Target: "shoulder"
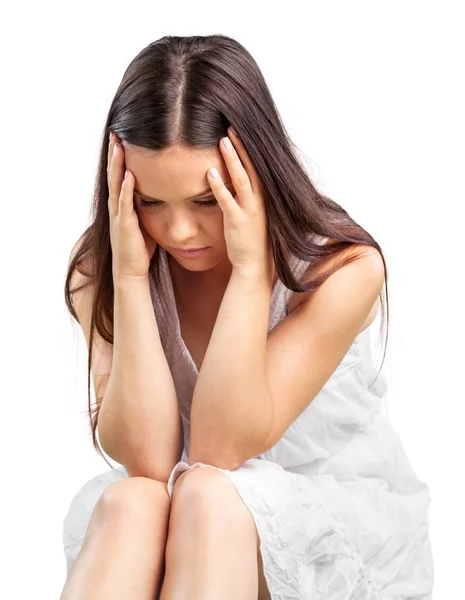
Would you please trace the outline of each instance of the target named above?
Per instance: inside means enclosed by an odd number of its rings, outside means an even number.
[[[347,264],[340,268],[345,270],[356,263],[355,270],[353,265],[352,270],[369,281],[371,281],[373,286],[381,291],[385,278],[384,262],[380,253],[375,247],[358,244],[345,249],[330,259],[322,266],[313,270],[312,275],[318,274],[323,272],[347,259],[353,259]],[[293,292],[289,301],[287,313],[289,314],[295,310],[299,305],[310,297],[312,293],[306,292]],[[375,319],[379,304],[379,298],[377,298],[373,305],[369,314],[360,331],[366,328]],[[310,265],[305,272],[309,273]]]

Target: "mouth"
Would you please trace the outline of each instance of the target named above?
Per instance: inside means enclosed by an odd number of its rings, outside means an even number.
[[[198,248],[175,248],[176,251],[188,252],[189,251],[198,251],[206,248],[208,247],[202,247]]]
[[[207,251],[207,250],[211,248],[212,247],[206,247],[194,249],[174,249],[174,252],[179,255],[185,257],[195,257],[199,256]]]

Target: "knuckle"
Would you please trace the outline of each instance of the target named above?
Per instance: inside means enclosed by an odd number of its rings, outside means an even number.
[[[243,171],[242,170],[238,172],[237,177],[237,182],[240,187],[244,189],[249,185],[249,180],[247,174]]]

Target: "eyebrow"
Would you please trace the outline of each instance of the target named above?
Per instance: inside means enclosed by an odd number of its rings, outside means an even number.
[[[215,195],[211,187],[210,187],[205,190],[197,194],[188,197],[183,200],[186,201],[193,200],[207,195]],[[134,187],[134,193],[143,198],[152,201],[163,202],[163,200],[151,197],[142,193]],[[230,181],[223,184],[227,186],[233,182]]]

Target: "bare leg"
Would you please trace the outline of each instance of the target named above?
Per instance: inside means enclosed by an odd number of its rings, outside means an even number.
[[[132,477],[109,485],[97,503],[88,526],[83,546],[67,578],[60,600],[101,600],[110,599],[153,600],[158,597],[164,571],[164,558],[170,508],[170,500],[165,483],[142,477]]]
[[[182,474],[176,482],[173,493],[166,553],[166,573],[159,600],[245,600],[257,600],[259,587],[257,557],[257,533],[252,515],[230,480],[222,473],[213,469],[203,467],[190,470]]]

